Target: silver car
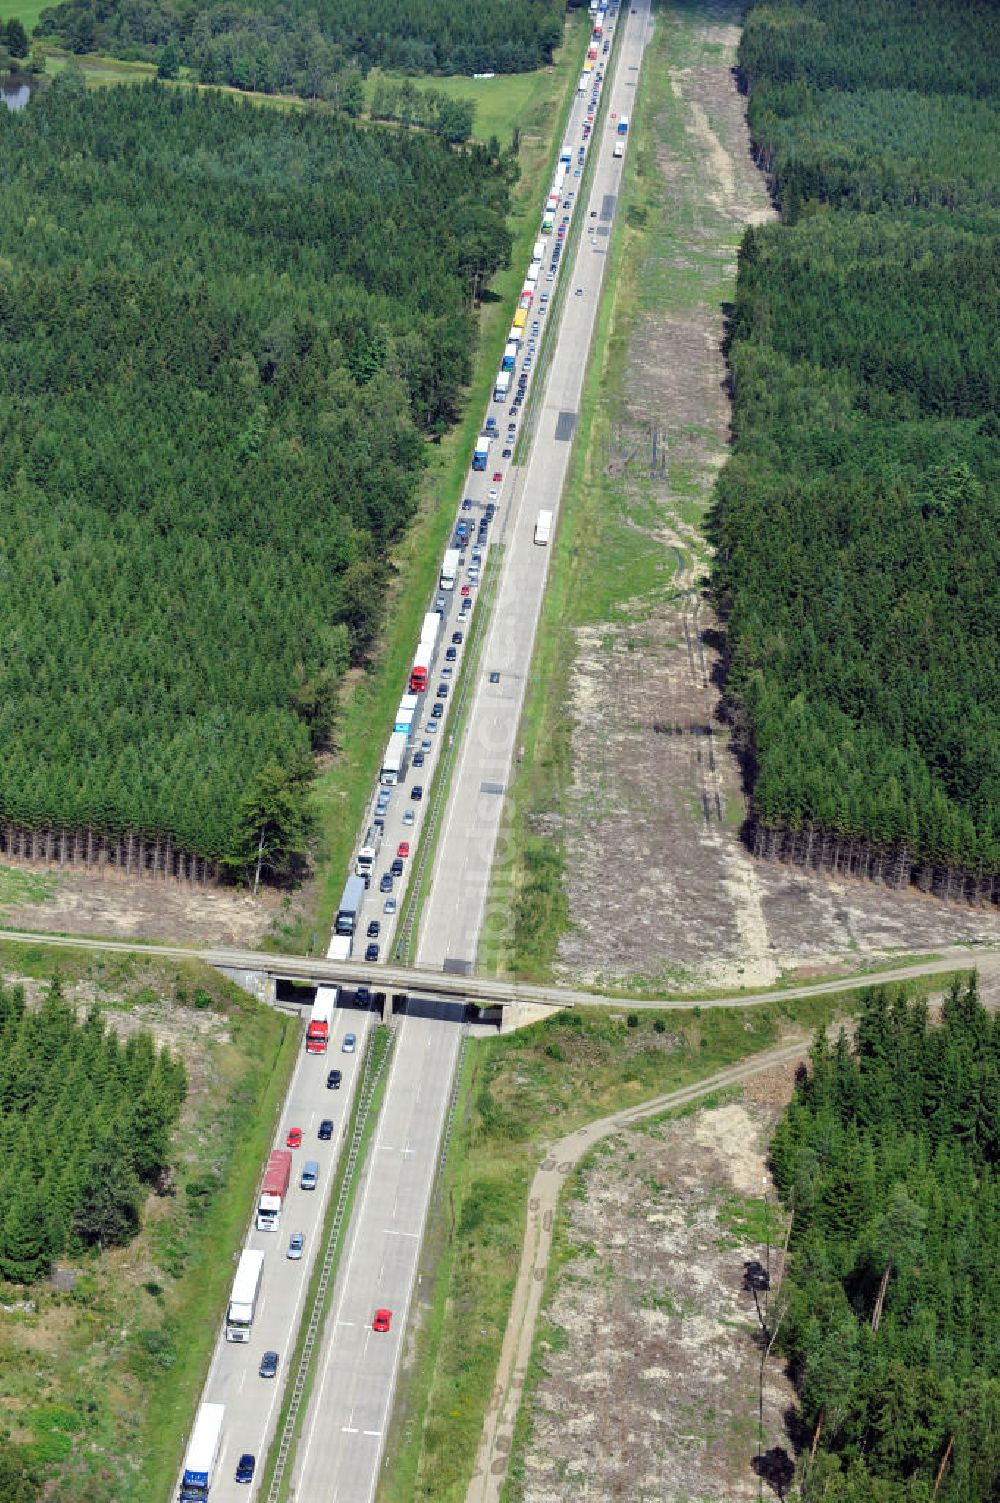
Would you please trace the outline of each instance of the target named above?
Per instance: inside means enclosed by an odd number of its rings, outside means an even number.
[[[304,1252],[304,1233],[300,1231],[292,1233],[289,1242],[287,1252],[287,1258],[291,1260],[301,1260]]]
[[[342,1052],[347,1053],[354,1053],[356,1050],[356,1036],[352,1031],[345,1035],[342,1046]]]

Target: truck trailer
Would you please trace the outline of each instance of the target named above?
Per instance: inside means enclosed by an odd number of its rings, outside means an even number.
[[[452,590],[455,585],[460,565],[460,550],[456,548],[450,548],[444,553],[439,579],[439,585],[442,590]]]
[[[354,874],[347,878],[339,905],[334,929],[339,934],[353,935],[356,931],[358,919],[366,890],[363,879]]]
[[[211,1486],[216,1478],[218,1461],[221,1451],[225,1406],[211,1403],[202,1403],[186,1450],[178,1503],[201,1503],[209,1498]]]
[[[545,254],[546,242],[544,239],[538,239],[534,244],[532,256],[532,264],[539,265],[543,262]]]
[[[420,640],[436,643],[440,630],[443,618],[441,612],[437,610],[425,613],[421,630]]]
[[[512,374],[512,368],[500,370],[497,376],[494,388],[494,400],[499,401],[503,401],[509,392]]]
[[[404,732],[393,732],[387,746],[380,775],[380,781],[383,786],[392,786],[402,781],[405,775],[408,749],[408,735]],[[411,671],[411,689],[415,692],[421,692],[426,689],[429,670],[429,662],[415,663]],[[353,934],[356,927],[356,917],[349,930],[341,926],[341,913],[338,912],[337,931],[341,933],[348,932]],[[422,673],[422,683],[414,684],[414,676]]]
[[[347,961],[351,957],[353,945],[352,935],[343,935],[333,934],[328,947],[326,958],[338,961]]]
[[[256,1249],[244,1249],[241,1254],[226,1315],[225,1334],[227,1342],[249,1343],[261,1282],[264,1262],[264,1251]]]
[[[327,1049],[331,1024],[335,1011],[338,993],[336,987],[320,986],[317,990],[307,1027],[306,1038],[306,1051],[311,1054],[324,1054]]]
[[[272,1231],[277,1229],[284,1199],[287,1193],[291,1173],[292,1155],[289,1150],[283,1149],[270,1152],[259,1195],[256,1219],[257,1230]]]

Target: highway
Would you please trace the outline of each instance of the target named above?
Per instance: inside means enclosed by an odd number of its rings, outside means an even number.
[[[320,1234],[363,1055],[371,1014],[349,1008],[338,1009],[326,1055],[306,1055],[304,1043],[272,1146],[284,1148],[289,1127],[302,1128],[302,1146],[293,1152],[293,1178],[277,1232],[248,1231],[244,1246],[265,1250],[264,1276],[248,1343],[230,1343],[225,1340],[222,1322],[201,1401],[225,1404],[226,1412],[218,1477],[211,1489],[211,1503],[243,1503],[258,1491],[258,1479],[250,1489],[235,1482],[236,1463],[242,1452],[254,1453],[259,1469],[276,1422],[291,1353],[303,1313],[303,1302],[321,1239]],[[319,1189],[304,1192],[299,1185],[301,1167],[308,1158],[320,1163]],[[278,1351],[280,1362],[277,1380],[258,1376],[261,1355],[268,1349]],[[305,1256],[296,1262],[285,1256],[292,1231],[305,1232]],[[316,1135],[322,1118],[331,1118],[335,1127],[331,1141],[319,1142]],[[326,1089],[327,1072],[333,1068],[340,1068],[344,1080],[340,1090]],[[345,1055],[341,1046],[346,1032],[357,1035],[357,1052]]]
[[[526,464],[517,471],[503,518],[504,565],[473,695],[468,732],[443,821],[435,872],[433,901],[426,906],[419,944],[420,962],[435,966],[474,970],[500,826],[552,549],[533,544],[535,521],[541,507],[559,512],[603,281],[624,161],[612,155],[620,118],[632,113],[640,65],[651,26],[649,0],[641,0],[617,22],[625,27],[604,92],[609,95],[603,129],[594,132],[588,154],[597,156],[586,201],[575,204],[575,217],[583,216],[574,264],[563,269],[566,286],[563,308]],[[574,164],[577,158],[589,95],[577,97],[567,134]]]
[[[441,1140],[460,1043],[460,1031],[437,1003],[425,1017],[408,1012],[400,1024],[383,1111],[322,1344],[320,1370],[293,1470],[293,1497],[321,1503],[371,1503],[377,1488],[429,1204],[440,1158]],[[420,968],[459,971],[475,961],[495,840],[533,646],[549,551],[532,543],[538,498],[556,508],[571,445],[561,437],[567,403],[576,409],[595,317],[605,258],[583,234],[574,265],[562,269],[571,289],[583,287],[583,297],[568,296],[545,386],[540,420],[525,470],[494,481],[502,550],[496,599],[478,666],[470,719],[453,776],[417,949]],[[627,16],[624,43],[618,50],[611,109],[626,109],[648,31],[648,0]],[[594,192],[610,220],[606,195],[617,182],[621,161],[612,159],[610,134],[589,147],[601,153]],[[590,102],[590,91],[576,96],[563,145],[576,162]],[[386,840],[390,853],[404,833],[398,789],[387,813]],[[573,211],[576,197],[571,167],[560,197],[560,218]],[[376,1308],[392,1310],[390,1331],[376,1334],[371,1323]],[[484,481],[470,473],[466,493],[477,504]],[[503,433],[505,412],[495,401],[489,410]],[[378,891],[369,893],[365,913],[377,915]],[[454,626],[453,600],[445,643]]]

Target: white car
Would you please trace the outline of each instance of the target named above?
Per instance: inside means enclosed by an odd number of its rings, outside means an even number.
[[[488,500],[495,502],[499,499],[499,490],[495,487],[491,487],[488,492]]]
[[[352,1031],[345,1035],[342,1046],[342,1052],[347,1053],[354,1053],[356,1050],[356,1036]]]
[[[415,821],[415,815],[412,808],[409,808],[404,811],[402,823],[406,826],[412,826]]]

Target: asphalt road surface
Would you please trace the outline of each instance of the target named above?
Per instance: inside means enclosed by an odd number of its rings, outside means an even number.
[[[321,1228],[359,1074],[370,1014],[349,1009],[337,1009],[326,1054],[306,1055],[304,1044],[275,1134],[273,1147],[284,1147],[289,1127],[302,1128],[302,1147],[293,1151],[293,1176],[277,1232],[248,1231],[244,1246],[266,1252],[261,1288],[249,1343],[229,1343],[221,1327],[201,1400],[226,1405],[222,1450],[217,1481],[211,1486],[211,1503],[245,1503],[259,1492],[259,1472],[252,1487],[235,1484],[236,1462],[243,1451],[256,1454],[259,1470],[276,1422],[288,1364],[303,1311],[303,1302],[320,1242]],[[298,1177],[307,1158],[320,1163],[319,1187],[313,1192],[301,1190]],[[280,1361],[278,1379],[261,1379],[257,1370],[265,1350],[277,1350]],[[300,1261],[289,1260],[286,1255],[291,1232],[305,1232],[305,1255]],[[326,1089],[326,1076],[332,1067],[341,1069],[344,1081],[340,1090]],[[334,1130],[331,1141],[317,1141],[318,1126],[325,1117],[333,1120]],[[357,1036],[357,1052],[342,1053],[343,1038],[350,1031]]]
[[[538,504],[556,509],[569,457],[572,426],[561,414],[577,407],[596,313],[615,194],[622,164],[612,156],[614,124],[588,147],[601,155],[588,203],[576,204],[574,172],[591,95],[575,99],[564,144],[574,160],[561,193],[577,216],[598,203],[603,236],[582,234],[574,263],[560,272],[570,283],[528,463],[522,474],[483,472],[469,473],[466,492],[473,506],[463,514],[475,519],[485,498],[498,507],[490,539],[503,538],[497,598],[480,662],[468,732],[459,752],[418,946],[418,964],[439,967],[456,958],[474,962],[500,813],[533,646],[548,557],[532,540]],[[426,1217],[441,1152],[441,1139],[460,1042],[459,1012],[437,1002],[415,1017],[412,1003],[399,1028],[386,1097],[322,1342],[320,1368],[293,1468],[293,1497],[315,1503],[371,1503],[377,1487]],[[460,615],[464,570],[457,589],[442,598],[446,619],[430,684],[449,683],[442,728],[415,738],[426,759],[391,796],[382,851],[362,915],[360,942],[368,943],[367,924],[379,922],[380,955],[388,952],[397,915],[386,915],[379,881],[400,841],[420,832],[426,801],[412,798],[414,783],[426,788],[447,730],[453,683],[439,674],[454,630],[464,630]],[[649,22],[647,0],[624,18],[627,30],[618,54],[610,109],[628,113]],[[390,1331],[377,1334],[372,1323],[377,1308],[392,1311]],[[507,409],[492,403],[500,435],[506,431]],[[414,825],[402,823],[407,809],[414,810]],[[527,325],[540,315],[538,295]]]
[[[622,11],[617,26],[624,26],[613,76],[606,77],[604,89],[610,91],[604,126],[592,136],[588,151],[597,158],[587,197],[574,208],[583,218],[575,259],[561,271],[567,281],[560,323],[526,464],[517,473],[503,521],[504,564],[475,687],[467,732],[444,815],[435,873],[433,900],[425,908],[418,953],[421,963],[456,969],[475,966],[492,870],[551,550],[532,541],[539,509],[559,511],[595,323],[624,162],[613,156],[619,118],[632,113],[641,58],[651,27],[649,0]],[[589,95],[577,97],[566,136],[575,167]],[[570,176],[568,188],[580,182]]]
[[[319,1368],[294,1465],[292,1497],[312,1503],[367,1503],[375,1493],[428,1203],[434,1180],[461,1032],[448,1017],[448,1004],[428,1004],[429,1016],[406,1016],[400,1024],[383,1107],[322,1340]],[[391,1310],[390,1330],[382,1334],[372,1329],[376,1309]]]

